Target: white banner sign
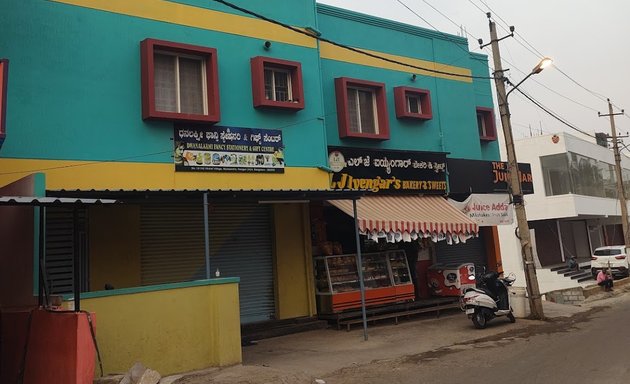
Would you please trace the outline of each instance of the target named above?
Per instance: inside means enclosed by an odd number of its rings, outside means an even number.
[[[458,202],[449,198],[450,203],[461,211],[480,226],[485,226],[508,225],[513,223],[513,208],[509,203],[509,195],[505,194],[471,194],[469,198],[462,202]]]

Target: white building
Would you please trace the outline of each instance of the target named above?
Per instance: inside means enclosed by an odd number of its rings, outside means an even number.
[[[570,256],[575,255],[581,264],[589,263],[592,250],[599,246],[623,244],[620,204],[617,195],[613,150],[565,133],[539,136],[514,141],[518,162],[531,164],[535,193],[525,196],[526,211],[533,243],[534,256],[537,262],[537,272],[541,293],[578,286],[579,282],[550,271],[550,267],[565,263]],[[499,233],[503,267],[506,273],[513,272],[517,275],[517,286],[526,286],[519,242],[515,235],[516,222],[511,226],[499,226]],[[630,189],[630,159],[622,155],[623,177],[626,191]]]

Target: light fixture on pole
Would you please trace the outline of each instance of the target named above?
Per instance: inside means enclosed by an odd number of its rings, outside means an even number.
[[[520,242],[521,246],[525,277],[531,312],[531,318],[543,320],[544,315],[534,260],[531,241],[520,180],[518,173],[518,166],[512,133],[508,100],[508,95],[532,75],[540,73],[543,69],[551,64],[552,60],[546,57],[541,60],[527,76],[506,93],[505,85],[506,81],[502,67],[498,42],[506,37],[498,38],[495,24],[490,18],[490,14],[488,13],[491,41],[494,64],[494,75],[505,142],[510,174],[509,183],[517,221],[517,236]],[[510,27],[512,37],[514,29]]]
[[[552,59],[548,57],[544,57],[532,70],[531,72],[511,89],[507,92],[506,97],[506,104],[507,102],[507,97],[510,93],[516,89],[524,82],[530,77],[535,74],[537,74],[541,72],[547,67],[553,64],[553,60]]]

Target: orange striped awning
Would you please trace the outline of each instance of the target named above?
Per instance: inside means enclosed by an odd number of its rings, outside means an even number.
[[[360,232],[378,231],[393,232],[439,233],[462,234],[478,234],[478,225],[440,196],[368,196],[357,200],[357,216]],[[328,200],[331,204],[353,217],[353,206],[351,200]]]

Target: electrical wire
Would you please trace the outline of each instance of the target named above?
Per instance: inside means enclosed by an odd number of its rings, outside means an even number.
[[[551,116],[563,124],[572,129],[580,133],[595,139],[595,136],[581,129],[574,126],[558,116],[546,107],[526,93],[517,87],[515,90],[525,97],[534,104]]]
[[[481,8],[475,3],[471,0],[468,0],[469,2],[470,3],[480,11],[485,14],[486,14],[486,11]]]
[[[534,79],[531,80],[553,93],[584,108],[588,109],[594,112],[598,112],[597,110],[591,107],[562,94],[538,81]],[[456,22],[447,15],[431,4],[426,0],[421,0],[426,4],[445,18],[458,28],[459,26]],[[528,49],[532,53],[540,58],[544,56],[523,38],[526,43],[532,47],[532,49]],[[402,4],[413,13],[424,21],[431,26],[431,24],[399,0],[397,1]],[[527,76],[527,74],[509,61],[503,58],[504,61],[517,70]],[[494,13],[494,11],[487,3],[482,0],[479,1],[486,6],[490,11]],[[497,14],[497,16],[504,24],[508,25],[506,21]],[[474,40],[475,37],[466,31],[466,35]],[[487,54],[491,57],[491,52],[487,51]],[[479,10],[483,10],[481,8],[477,7]],[[468,0],[474,5],[471,0]],[[516,31],[515,34],[519,35]],[[528,48],[522,44],[525,48]],[[535,50],[536,52],[531,50]]]
[[[602,94],[588,88],[580,83],[555,64],[554,68],[565,77],[579,87],[600,100],[606,102],[608,98]],[[521,39],[515,39],[518,43],[531,53],[535,55],[539,60],[545,56],[537,49],[521,34],[515,31],[514,34]],[[488,8],[488,10],[506,25],[508,24],[496,11],[489,6],[487,2],[483,0],[478,1]],[[570,100],[577,104],[592,110],[597,111],[592,108],[588,107],[565,96],[559,94],[566,99]],[[470,0],[469,1],[483,12],[481,8],[477,6]],[[613,104],[616,108],[621,109],[619,106]],[[626,117],[630,118],[630,116],[624,113]],[[557,92],[552,91],[557,94]]]
[[[459,58],[455,60],[449,62],[451,65],[465,58],[470,58],[470,52],[468,49],[464,48],[456,41],[451,38],[446,34],[443,36],[449,41],[455,44],[456,47],[463,51],[466,55]],[[413,14],[422,20],[434,29],[436,32],[443,33],[434,26],[419,14],[402,1],[400,0],[395,0],[400,4],[408,10]],[[443,16],[447,18],[457,26],[453,21],[438,10],[430,4],[427,1],[423,0],[424,2]]]
[[[279,26],[292,31],[329,44],[363,55],[391,63],[427,72],[455,77],[473,79],[493,79],[492,77],[486,76],[482,76],[468,75],[440,70],[414,65],[385,57],[340,43],[334,41],[302,30],[252,11],[236,5],[224,0],[211,0],[224,5],[228,7],[254,17]]]
[[[8,175],[30,173],[34,173],[53,170],[73,168],[94,165],[104,163],[112,163],[123,162],[134,159],[169,153],[173,153],[172,149],[163,151],[138,155],[106,160],[100,160],[88,161],[76,164],[72,164],[59,166],[42,168],[20,171],[0,172],[0,176],[4,175]],[[275,128],[280,129],[297,125],[306,123],[315,120],[320,120],[327,117],[332,116],[337,114],[337,112],[333,112],[320,117],[311,118],[299,121]],[[69,161],[81,161],[79,160],[66,160]]]
[[[162,151],[142,155],[130,156],[116,159],[104,160],[89,161],[77,164],[64,165],[60,166],[41,168],[30,170],[19,171],[5,172],[1,172],[0,175],[8,175],[28,173],[34,173],[43,171],[47,171],[60,169],[73,168],[92,165],[104,163],[108,163],[125,162],[123,161],[139,158],[152,156],[166,153],[170,153],[174,150],[170,150],[166,151]]]
[[[395,0],[404,7],[411,12],[416,16],[422,20],[428,25],[432,28],[437,31],[437,28],[430,23],[429,21],[424,18],[419,14],[412,9],[406,4],[400,0]]]

